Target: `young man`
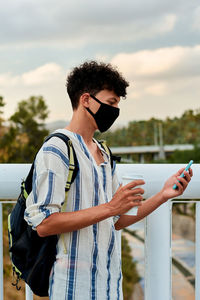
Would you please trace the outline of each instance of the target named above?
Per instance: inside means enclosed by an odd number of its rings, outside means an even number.
[[[46,236],[56,234],[63,234],[64,240],[60,237],[57,247],[57,256],[50,277],[49,295],[51,300],[101,300],[108,299],[112,300],[123,299],[120,249],[116,240],[116,231],[136,222],[148,215],[167,200],[183,193],[191,178],[192,172],[185,172],[185,178],[179,178],[183,168],[167,180],[163,188],[159,193],[142,203],[143,189],[136,186],[144,184],[143,180],[134,181],[124,187],[119,186],[115,170],[111,170],[110,158],[98,142],[93,137],[95,130],[106,131],[119,115],[119,107],[120,97],[125,97],[128,84],[124,78],[109,64],[98,63],[93,61],[85,63],[72,71],[67,80],[67,89],[73,108],[73,115],[70,124],[65,128],[56,131],[67,135],[72,141],[77,157],[79,165],[79,172],[69,191],[68,195],[66,212],[61,212],[61,207],[65,197],[65,186],[68,173],[69,163],[66,145],[63,141],[56,137],[52,138],[41,147],[36,159],[33,180],[33,190],[27,200],[26,219],[37,231],[40,236]],[[127,216],[123,214],[131,208],[139,205],[138,216]],[[178,187],[177,191],[172,189],[174,182]]]

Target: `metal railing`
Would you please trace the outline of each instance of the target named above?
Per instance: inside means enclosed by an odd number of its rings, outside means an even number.
[[[200,300],[200,212],[200,183],[200,164],[194,164],[192,168],[194,173],[192,180],[184,194],[174,200],[170,200],[163,204],[147,217],[145,219],[145,300],[172,300],[171,265],[171,218],[172,202],[191,202],[185,199],[193,199],[196,204],[196,249],[195,253],[196,260],[195,299]],[[144,197],[148,198],[159,191],[166,179],[185,165],[179,164],[119,164],[117,168],[119,179],[124,175],[135,173],[143,175],[145,182],[145,193]],[[25,177],[30,167],[30,164],[0,164],[0,199],[16,199],[19,194],[21,179]],[[0,299],[3,299],[3,250],[2,227],[2,202],[0,202]],[[26,300],[33,300],[32,292],[26,287]]]

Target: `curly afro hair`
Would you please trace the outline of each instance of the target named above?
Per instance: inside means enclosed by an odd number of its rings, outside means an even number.
[[[89,93],[95,95],[102,90],[107,89],[111,91],[114,91],[117,96],[121,97],[126,97],[126,88],[130,85],[114,67],[109,64],[101,63],[94,61],[89,61],[91,62],[86,62],[79,66],[74,68],[67,78],[66,85],[68,94],[70,98],[72,104],[72,108],[75,110],[78,106],[80,97],[83,93]]]

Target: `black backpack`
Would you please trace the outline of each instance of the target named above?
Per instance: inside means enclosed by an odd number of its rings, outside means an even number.
[[[44,296],[48,296],[49,280],[50,272],[56,257],[56,247],[58,240],[57,234],[55,235],[44,237],[39,237],[36,231],[31,228],[24,219],[24,214],[26,207],[26,199],[32,190],[32,181],[34,166],[34,160],[26,180],[21,183],[21,191],[16,204],[12,211],[8,217],[9,250],[13,268],[13,276],[16,276],[16,282],[12,283],[19,291],[20,287],[18,285],[20,279],[23,279],[30,287],[34,294],[42,297]],[[66,193],[69,189],[76,176],[79,169],[76,155],[71,140],[66,135],[59,133],[54,133],[46,138],[45,142],[54,136],[61,138],[65,143],[67,145],[69,161],[69,173],[65,189]],[[111,152],[104,142],[99,142],[111,158],[111,165],[113,169],[113,161],[116,160],[120,161],[119,157],[112,156]]]

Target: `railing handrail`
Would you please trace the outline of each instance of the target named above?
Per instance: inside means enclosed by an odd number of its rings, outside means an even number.
[[[133,173],[142,174],[146,183],[143,188],[148,192],[143,196],[149,197],[158,192],[162,187],[166,179],[170,176],[175,173],[182,167],[186,166],[186,164],[118,164],[117,169],[120,180],[121,180],[123,174],[128,174]],[[0,199],[17,199],[20,192],[20,186],[22,179],[26,177],[30,168],[30,164],[0,164]],[[200,178],[200,164],[193,164],[192,167],[194,175],[187,189],[184,194],[178,197],[178,199],[200,199],[200,192],[199,188]]]

